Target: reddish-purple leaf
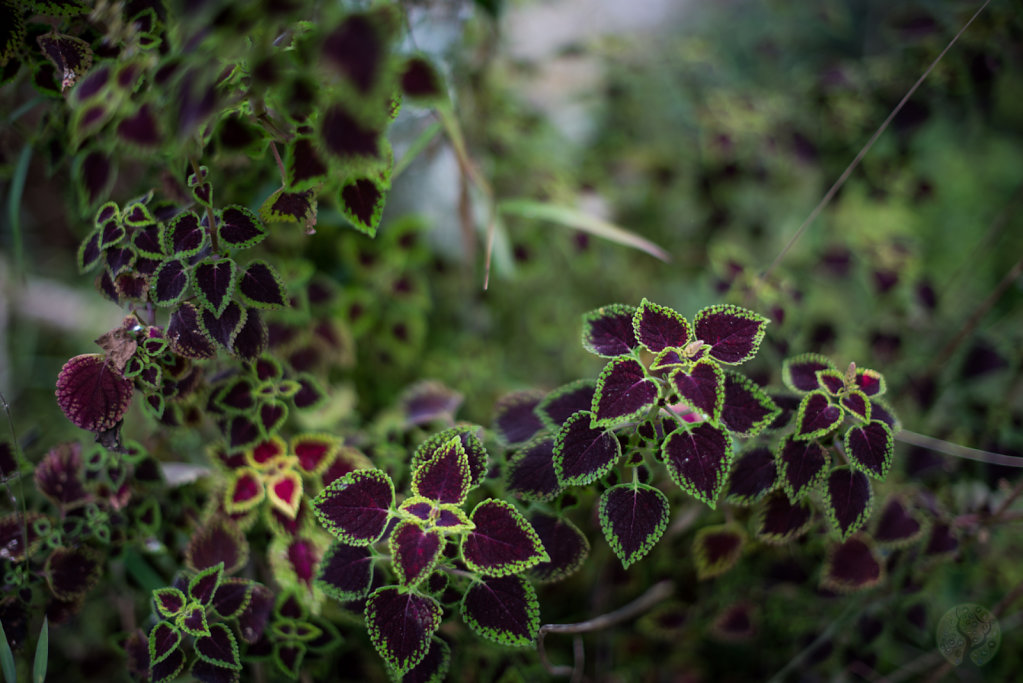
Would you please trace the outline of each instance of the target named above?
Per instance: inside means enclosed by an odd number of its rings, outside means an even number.
[[[363,125],[339,103],[328,107],[321,113],[320,136],[326,150],[340,161],[349,161],[355,159],[372,159],[380,156],[381,151],[380,132],[375,127]]]
[[[244,415],[237,415],[230,418],[227,424],[222,428],[228,436],[228,445],[233,450],[244,448],[252,445],[264,436],[261,432],[259,427],[255,422]]]
[[[85,205],[93,205],[107,197],[116,178],[116,168],[110,157],[104,152],[94,150],[80,155],[75,159],[76,163],[74,169]]]
[[[613,432],[602,428],[591,428],[592,412],[578,412],[571,417],[558,432],[555,442],[553,467],[560,487],[583,485],[596,481],[608,473],[618,461],[621,455],[621,446]]]
[[[223,565],[218,564],[201,571],[189,581],[188,593],[191,598],[206,606],[210,604],[218,586],[223,576]]]
[[[94,229],[86,238],[82,243],[78,251],[78,263],[79,271],[84,273],[91,270],[99,264],[102,253],[100,242],[101,233],[99,229]]]
[[[488,456],[481,440],[482,428],[472,425],[460,425],[436,434],[425,441],[414,452],[410,467],[413,471],[423,463],[433,458],[437,451],[455,437],[459,438],[468,458],[468,463],[471,479],[471,486],[476,486],[481,482],[487,471]]]
[[[862,527],[866,522],[871,510],[873,496],[869,482],[865,474],[848,467],[835,467],[827,477],[825,489],[825,507],[829,519],[843,540]]]
[[[316,584],[328,595],[341,602],[347,602],[360,599],[368,595],[373,579],[374,569],[373,556],[369,548],[353,546],[342,543],[335,543],[327,552],[321,562]]]
[[[601,496],[598,509],[601,528],[608,543],[625,568],[646,556],[664,533],[669,520],[670,510],[666,496],[657,489],[645,484],[618,484],[606,490]]]
[[[287,417],[288,413],[287,405],[281,401],[277,400],[270,400],[262,403],[259,408],[258,415],[258,425],[261,431],[264,436],[270,436],[277,433],[283,424]]]
[[[692,331],[687,321],[678,312],[643,299],[639,308],[634,315],[633,324],[636,339],[649,351],[657,353],[667,348],[684,348],[692,339]]]
[[[401,396],[400,400],[406,416],[406,425],[410,426],[429,423],[439,419],[450,424],[454,421],[454,414],[463,402],[463,396],[440,382],[427,380],[416,383],[408,388]]]
[[[584,348],[597,355],[607,357],[615,357],[629,353],[639,345],[632,323],[637,308],[620,304],[612,304],[586,313],[583,317],[582,341]]]
[[[500,439],[506,444],[511,445],[524,443],[545,427],[535,409],[544,395],[534,391],[520,391],[501,397],[497,402],[494,409],[493,425]]]
[[[727,371],[725,374],[723,406],[721,416],[722,421],[728,430],[738,436],[749,438],[757,435],[773,422],[781,411],[762,388],[748,378],[736,372]]]
[[[225,619],[232,619],[238,616],[248,604],[251,597],[252,581],[238,578],[225,578],[217,587],[212,603],[213,608],[219,616]]]
[[[433,637],[428,651],[421,661],[405,673],[401,679],[402,683],[435,683],[445,680],[450,664],[451,655],[449,646],[437,637]]]
[[[83,463],[80,444],[68,443],[56,446],[50,450],[36,467],[34,474],[36,488],[58,506],[65,506],[86,499],[88,495],[83,484],[84,480]]]
[[[512,505],[503,501],[488,499],[478,504],[469,517],[476,527],[461,539],[462,559],[471,570],[490,576],[502,576],[521,572],[539,563],[550,559],[535,531]]]
[[[191,535],[185,554],[186,564],[195,571],[200,571],[223,563],[223,574],[235,573],[247,563],[249,551],[248,543],[244,535],[231,520],[220,516],[215,516]]]
[[[244,318],[231,343],[234,353],[245,360],[252,360],[261,354],[267,346],[268,336],[268,330],[258,310],[253,308],[246,308]]]
[[[461,613],[463,620],[478,635],[506,646],[529,646],[534,642],[540,626],[540,611],[535,590],[529,582],[518,576],[484,577],[472,584],[466,592],[461,603]]]
[[[699,529],[693,542],[692,551],[696,561],[697,571],[697,577],[701,580],[717,576],[731,569],[740,558],[746,537],[741,527],[733,523],[719,525],[707,526]]]
[[[872,420],[869,424],[858,427],[851,427],[846,433],[844,441],[846,452],[852,465],[879,480],[884,480],[892,464],[894,449],[894,438],[891,430],[887,424],[879,420]]]
[[[121,120],[117,127],[117,134],[120,139],[134,146],[146,149],[151,149],[157,147],[162,142],[156,118],[151,111],[149,104],[144,104],[135,114]]]
[[[197,638],[194,643],[196,654],[205,661],[218,666],[238,670],[242,669],[237,645],[233,633],[224,625],[217,622],[209,626],[209,635]]]
[[[165,259],[160,241],[160,228],[155,224],[136,230],[132,238],[132,245],[134,249],[140,256],[150,260]]]
[[[151,298],[154,304],[165,306],[172,305],[181,300],[188,288],[190,281],[190,271],[185,265],[183,261],[177,260],[170,260],[162,263],[153,277],[151,288]]]
[[[471,480],[468,464],[468,457],[459,437],[453,437],[450,441],[435,451],[431,459],[419,465],[413,473],[412,492],[441,504],[462,504],[470,488]]]
[[[442,607],[432,598],[402,591],[397,587],[389,586],[378,589],[367,599],[365,609],[365,620],[371,642],[390,668],[400,675],[415,667],[426,655],[430,647],[431,638],[441,624]]]
[[[817,373],[822,370],[832,370],[836,369],[829,359],[819,354],[807,353],[784,360],[782,371],[783,382],[790,389],[803,393],[814,391],[821,388],[818,379]]]
[[[726,494],[728,502],[745,506],[750,505],[759,500],[774,488],[777,482],[777,470],[772,452],[766,447],[758,446],[742,454],[736,461],[732,469]]]
[[[695,336],[709,346],[708,354],[722,363],[739,364],[747,361],[754,357],[763,338],[768,320],[759,314],[737,306],[724,304],[708,307],[697,313],[694,320]]]
[[[251,644],[257,642],[262,635],[274,606],[274,596],[270,589],[260,584],[253,584],[249,602],[237,619],[242,639]]]
[[[240,679],[240,671],[232,669],[197,658],[193,662],[189,672],[191,676],[201,683],[239,683]]]
[[[923,526],[908,510],[899,498],[893,497],[886,504],[877,523],[874,537],[877,542],[890,546],[899,547],[913,542],[919,538],[923,530]]]
[[[230,349],[235,337],[244,323],[247,310],[234,301],[228,301],[221,312],[217,314],[205,307],[202,311],[200,320],[203,328],[209,337],[226,349]]]
[[[443,539],[438,531],[424,531],[418,524],[411,522],[401,522],[396,526],[389,539],[393,567],[399,584],[407,588],[413,586],[426,577],[436,563],[443,546]]]
[[[444,95],[443,83],[436,70],[428,60],[420,56],[414,56],[405,61],[400,77],[401,92],[414,100],[422,100],[429,101]]]
[[[854,376],[854,381],[858,389],[863,392],[866,396],[872,398],[884,394],[886,389],[884,377],[876,371],[868,369],[857,369]]]
[[[233,205],[220,210],[218,225],[218,237],[221,244],[235,249],[248,248],[262,241],[267,235],[266,229],[262,222],[256,214],[244,207]]]
[[[883,567],[872,546],[865,537],[857,536],[831,548],[825,565],[821,583],[823,587],[842,592],[848,592],[868,588],[880,582],[883,574]]]
[[[843,374],[837,370],[825,369],[817,372],[817,381],[818,385],[831,395],[836,396],[845,389],[845,380]]]
[[[313,502],[313,509],[323,525],[342,542],[350,545],[365,546],[377,541],[385,531],[391,508],[394,504],[394,490],[390,477],[379,469],[353,471],[334,481],[316,496]]]
[[[808,502],[802,501],[791,503],[787,495],[780,491],[775,491],[768,496],[758,514],[757,535],[760,540],[773,545],[784,544],[806,533],[812,522],[813,512]]]
[[[153,666],[169,657],[177,648],[181,640],[181,632],[168,621],[159,621],[149,633],[149,658]]]
[[[205,308],[210,311],[216,316],[222,315],[230,300],[233,291],[237,268],[233,260],[225,258],[215,258],[206,260],[195,266],[193,275],[195,287]]]
[[[319,155],[312,140],[308,137],[297,137],[289,146],[285,165],[289,190],[304,190],[312,188],[325,180],[329,171],[327,164]]]
[[[683,368],[679,368],[670,374],[670,380],[683,401],[693,408],[702,412],[709,420],[716,422],[721,419],[721,414],[725,399],[725,375],[720,366],[713,362],[706,360],[698,361],[687,373]]]
[[[384,36],[373,16],[368,14],[349,14],[324,40],[322,46],[322,56],[325,64],[349,79],[363,95],[368,94],[377,84],[387,56],[387,46],[384,40]]]
[[[537,405],[535,409],[547,427],[553,430],[557,430],[575,413],[581,411],[589,411],[592,406],[593,397],[595,390],[595,382],[591,380],[578,380],[553,390]]]
[[[703,423],[693,427],[682,427],[668,435],[663,444],[662,451],[664,462],[673,481],[686,492],[714,509],[718,496],[725,484],[732,457],[732,444],[730,435],[707,423]]]
[[[827,394],[819,390],[806,395],[801,402],[797,416],[797,426],[794,438],[801,440],[811,440],[825,435],[840,425],[843,419],[843,414],[841,408],[831,403]]]
[[[285,306],[287,301],[287,294],[282,280],[275,270],[266,262],[257,260],[249,264],[238,283],[238,290],[244,300],[251,306],[259,308],[280,308]]]
[[[558,581],[575,573],[582,565],[589,553],[590,547],[589,541],[575,525],[567,519],[535,511],[529,519],[551,559],[536,565],[529,570],[530,577],[537,582],[546,583]]]
[[[171,316],[166,331],[172,349],[178,354],[187,358],[198,360],[214,357],[216,348],[203,329],[199,321],[199,313],[197,308],[188,302],[180,304]]]
[[[134,390],[134,384],[120,375],[99,354],[84,354],[72,358],[65,363],[58,376],[56,386],[57,403],[70,421],[80,428],[99,433],[116,427],[127,410]]]
[[[529,442],[511,456],[505,473],[508,491],[523,499],[531,501],[551,501],[561,491],[554,465],[554,439],[548,436],[535,439]]]
[[[615,358],[608,363],[599,376],[592,406],[594,426],[611,426],[643,416],[656,405],[659,397],[659,391],[657,383],[646,375],[643,365],[633,358]]]
[[[871,415],[871,404],[864,393],[854,390],[841,398],[840,403],[845,412],[863,422],[869,422]]]
[[[161,235],[161,242],[165,252],[177,258],[186,258],[197,254],[206,243],[207,237],[206,229],[201,223],[199,216],[194,211],[186,211],[173,218],[165,227]]]
[[[894,434],[900,429],[897,417],[893,414],[888,406],[881,399],[871,400],[871,420],[883,422],[889,426]]]
[[[828,452],[816,441],[797,441],[789,434],[779,444],[775,456],[783,488],[790,499],[794,501],[800,498],[819,483],[826,474],[829,463]]]
[[[339,195],[339,207],[347,220],[360,231],[370,236],[375,236],[378,225],[382,216],[388,185],[375,177],[351,178],[342,186]]]
[[[176,679],[185,666],[186,658],[181,648],[175,648],[169,652],[165,658],[158,662],[153,664],[149,673],[152,683],[165,683]]]
[[[938,523],[933,527],[924,551],[926,555],[944,555],[953,553],[957,550],[959,543],[953,529],[949,524],[943,523]]]
[[[44,575],[52,593],[57,598],[64,601],[73,601],[78,600],[98,584],[103,567],[96,552],[86,547],[74,548],[56,547],[47,558],[44,567]]]

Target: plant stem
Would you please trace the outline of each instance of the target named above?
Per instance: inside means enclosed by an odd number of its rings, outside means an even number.
[[[1023,458],[1010,456],[972,448],[902,429],[894,437],[901,442],[930,449],[944,454],[994,465],[1019,468],[1023,466]]]
[[[281,178],[282,186],[286,185],[286,173],[284,165],[277,149],[275,141],[271,140],[270,143],[270,147],[276,162]]]
[[[216,229],[216,224],[212,206],[206,206],[208,225],[207,230],[210,237],[212,250],[216,253],[220,253]],[[198,185],[202,183],[203,179],[198,162],[194,157],[189,160]],[[212,200],[212,190],[210,199]]]

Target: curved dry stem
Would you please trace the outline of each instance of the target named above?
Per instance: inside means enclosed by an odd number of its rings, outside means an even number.
[[[994,465],[1019,468],[1023,467],[1023,458],[985,451],[942,440],[903,429],[896,434],[895,438],[901,442],[930,449],[944,454]]]

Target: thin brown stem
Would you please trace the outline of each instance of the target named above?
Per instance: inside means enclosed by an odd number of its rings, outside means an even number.
[[[758,277],[750,291],[750,298],[754,297],[773,270],[774,270],[821,212],[828,205],[875,143],[885,131],[897,115],[931,72],[966,30],[987,6],[991,0],[986,0],[983,4],[955,35],[908,91],[850,163],[793,235],[773,261]]]
[[[276,146],[275,142],[271,140],[270,143],[270,147],[280,173],[282,185],[286,185],[286,172],[284,164]]]
[[[992,513],[992,520],[999,520],[1012,504],[1023,494],[1023,479],[1021,479],[1001,503]]]
[[[918,446],[949,455],[994,465],[1010,467],[1023,467],[1023,458],[1015,457],[968,447],[903,429],[895,435],[896,440],[912,445]]]

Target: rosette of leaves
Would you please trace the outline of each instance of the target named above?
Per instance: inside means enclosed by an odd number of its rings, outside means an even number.
[[[858,368],[852,362],[844,373],[839,371],[829,359],[818,354],[805,354],[785,360],[782,368],[783,380],[787,387],[803,395],[793,422],[794,430],[783,438],[775,450],[775,462],[783,490],[794,502],[813,490],[821,490],[827,517],[843,541],[863,527],[870,515],[873,494],[869,478],[884,481],[891,466],[894,449],[894,431],[898,429],[897,419],[881,397],[886,389],[884,377],[875,370]],[[848,465],[832,464],[831,452],[839,447]]]
[[[379,469],[353,471],[330,484],[314,500],[314,509],[321,522],[338,540],[324,559],[318,583],[326,593],[343,602],[360,605],[372,643],[395,676],[419,675],[436,680],[443,677],[448,663],[447,645],[436,636],[442,620],[441,594],[446,590],[461,593],[460,612],[463,620],[476,634],[504,645],[531,646],[539,630],[539,608],[535,590],[522,573],[551,560],[532,524],[511,503],[491,498],[483,499],[468,512],[465,508],[470,491],[479,485],[486,470],[487,455],[480,442],[456,431],[428,440],[414,455],[409,494],[399,500],[390,477]]]

